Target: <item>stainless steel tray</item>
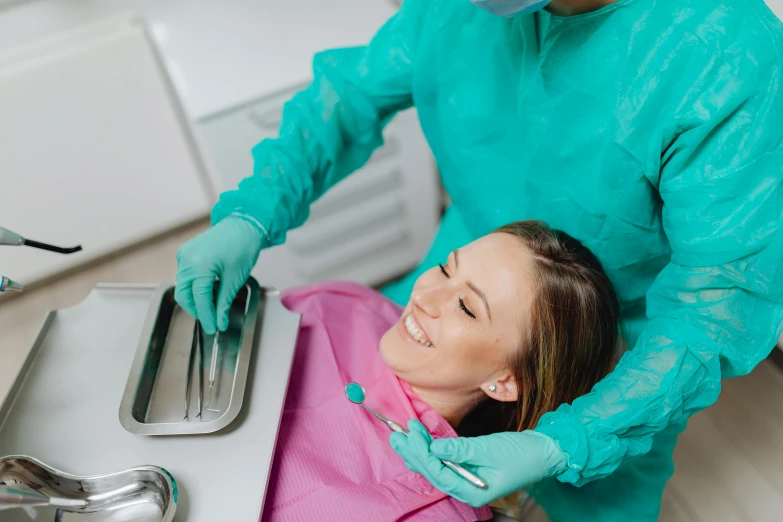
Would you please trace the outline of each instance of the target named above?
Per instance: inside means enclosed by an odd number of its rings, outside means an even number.
[[[153,466],[142,466],[111,474],[87,477],[79,477],[56,470],[30,457],[18,456],[9,456],[0,459],[0,484],[26,487],[49,496],[87,501],[85,508],[74,508],[66,511],[52,507],[38,508],[28,508],[32,511],[18,509],[3,512],[3,522],[30,521],[30,514],[34,514],[34,520],[48,522],[172,522],[177,506],[177,486],[172,476],[164,469]]]
[[[48,313],[7,398],[0,404],[0,455],[29,455],[57,469],[84,476],[99,472],[128,469],[146,463],[163,467],[176,478],[178,489],[177,511],[173,522],[256,521],[262,510],[299,329],[300,316],[283,307],[280,293],[270,288],[262,289],[260,311],[242,408],[237,419],[218,433],[193,436],[138,436],[124,429],[118,419],[118,405],[121,401],[152,300],[158,285],[100,284],[78,306]]]
[[[191,378],[189,406],[186,413],[186,395],[195,320],[178,306],[174,298],[175,286],[167,284],[160,286],[153,296],[120,406],[119,416],[122,426],[131,433],[142,435],[176,435],[212,433],[225,428],[236,419],[242,407],[251,355],[263,292],[255,279],[250,278],[239,292],[230,309],[228,330],[219,334],[214,388],[209,387],[212,362],[214,336],[201,333],[201,356],[195,358],[194,371]],[[217,296],[218,284],[214,291]]]

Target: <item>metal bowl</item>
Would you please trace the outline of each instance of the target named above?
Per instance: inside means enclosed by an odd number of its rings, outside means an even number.
[[[23,456],[10,456],[0,459],[0,484],[26,487],[52,497],[83,500],[87,502],[86,507],[65,509],[47,508],[35,508],[36,520],[62,522],[172,522],[177,503],[177,486],[172,476],[164,469],[153,466],[142,466],[115,473],[88,477],[79,477],[56,470],[32,458]],[[22,510],[12,510],[20,513],[18,520],[30,520]],[[53,516],[45,516],[51,512]]]

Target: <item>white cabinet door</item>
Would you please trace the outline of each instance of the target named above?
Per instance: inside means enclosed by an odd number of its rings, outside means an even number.
[[[335,186],[311,207],[310,217],[305,225],[289,233],[286,244],[263,252],[253,275],[263,284],[282,288],[333,279],[349,279],[372,285],[397,277],[415,266],[426,252],[437,226],[441,201],[437,173],[427,144],[420,129],[415,111],[407,111],[393,120],[384,131],[385,145],[374,153],[367,165]],[[252,147],[262,140],[277,135],[283,103],[295,92],[289,91],[202,120],[199,125],[204,147],[209,151],[215,185],[222,191],[235,188],[239,181],[253,172]]]
[[[68,256],[62,256],[28,248],[0,247],[0,273],[28,284],[208,214],[212,195],[189,129],[143,27],[125,18],[89,26],[0,54],[0,186],[4,196],[0,205],[0,225],[33,239],[62,245],[82,244],[85,251]]]

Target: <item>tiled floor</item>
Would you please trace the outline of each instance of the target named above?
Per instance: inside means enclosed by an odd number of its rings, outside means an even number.
[[[693,418],[681,439],[675,454],[676,472],[664,496],[661,520],[672,522],[770,522],[783,520],[783,390],[783,373],[766,361],[749,376],[724,382],[724,393],[716,405]],[[160,282],[174,277],[176,266],[175,255],[179,244],[208,226],[204,221],[55,282],[13,298],[0,300],[0,399],[4,396],[39,328],[41,321],[48,310],[73,306],[82,300],[97,282]]]

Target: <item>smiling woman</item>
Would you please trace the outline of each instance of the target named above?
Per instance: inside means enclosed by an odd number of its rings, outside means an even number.
[[[617,342],[618,306],[614,292],[596,257],[578,241],[537,221],[518,221],[453,252],[446,262],[419,277],[400,321],[381,338],[380,349],[384,360],[399,378],[410,384],[415,393],[436,409],[450,424],[471,434],[500,431],[532,429],[543,414],[588,392],[608,371]]]
[[[597,259],[578,241],[539,222],[525,221],[509,225],[453,252],[444,264],[425,273],[418,280],[404,310],[374,291],[352,283],[328,283],[285,293],[284,304],[303,317],[263,520],[276,521],[329,520],[458,520],[471,522],[490,518],[487,508],[474,509],[438,491],[426,479],[410,471],[390,446],[388,428],[345,399],[343,389],[352,380],[365,386],[367,406],[400,423],[417,418],[435,438],[532,428],[544,413],[585,393],[608,372],[617,340],[618,308],[614,293]]]

